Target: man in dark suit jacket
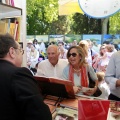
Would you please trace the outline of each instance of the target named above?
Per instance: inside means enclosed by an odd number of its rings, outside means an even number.
[[[43,101],[42,96],[38,87],[37,83],[33,77],[33,76],[30,71],[26,68],[24,67],[20,67],[22,63],[22,56],[24,52],[22,48],[20,48],[20,45],[16,42],[14,40],[11,36],[6,34],[7,35],[0,35],[0,120],[52,120],[51,114],[49,109],[47,105],[45,105]]]

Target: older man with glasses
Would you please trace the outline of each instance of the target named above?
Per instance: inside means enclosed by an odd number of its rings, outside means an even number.
[[[8,34],[4,35],[0,35],[0,96],[0,120],[52,120],[51,114],[49,109],[47,105],[44,104],[42,96],[40,93],[38,86],[35,79],[33,77],[32,73],[27,68],[23,67],[21,67],[22,61],[22,55],[24,54],[24,50],[20,47],[19,43],[18,43]]]

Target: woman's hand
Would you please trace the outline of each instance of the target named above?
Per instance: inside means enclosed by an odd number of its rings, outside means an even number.
[[[94,94],[96,92],[97,88],[96,86],[95,88],[91,88],[85,92],[83,93],[86,95],[90,96]]]
[[[73,86],[74,93],[76,94],[80,92],[81,91],[81,87]]]

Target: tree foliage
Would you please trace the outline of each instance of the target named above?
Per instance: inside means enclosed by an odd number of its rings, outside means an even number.
[[[49,30],[48,27],[49,29],[49,24],[54,21],[58,19],[58,1],[56,0],[27,0],[27,33],[30,34],[45,34],[45,32]]]
[[[109,25],[110,28],[109,33],[112,34],[120,34],[120,12],[117,13],[111,17],[110,18],[110,27]]]
[[[52,34],[102,34],[103,32],[107,34],[119,34],[120,32],[120,23],[119,25],[120,19],[120,12],[119,12],[108,19],[94,19],[89,17],[85,15],[79,14],[81,13],[76,13],[72,15],[66,16],[59,16],[58,13],[58,0],[27,0],[27,34],[31,35],[35,35]]]
[[[50,29],[49,34],[65,34],[69,33],[71,29],[70,29],[73,22],[72,15],[68,16],[58,16],[58,20],[53,22],[52,22],[50,26],[51,26]]]
[[[74,22],[74,23],[71,29],[72,29],[73,33],[76,34],[101,34],[101,20],[99,19],[94,19],[89,17],[85,15],[79,14],[81,13],[77,13],[73,16]]]

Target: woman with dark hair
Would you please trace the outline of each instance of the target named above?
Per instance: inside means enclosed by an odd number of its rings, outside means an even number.
[[[40,51],[40,45],[38,43],[37,39],[34,39],[33,42],[33,44],[36,49],[36,50]]]
[[[98,84],[97,76],[96,75],[92,67],[88,65],[88,63],[86,61],[85,56],[85,52],[84,52],[82,47],[78,46],[73,46],[71,47],[70,47],[67,53],[67,58],[69,62],[69,64],[64,68],[63,73],[63,77],[64,79],[72,81],[72,82],[74,86],[73,88],[75,93],[79,93],[82,94],[83,87],[88,88],[86,92],[83,93],[87,95],[92,95],[96,92]],[[95,80],[95,85],[93,89],[89,89],[89,85],[88,72],[90,76],[90,77],[94,82]]]
[[[64,48],[64,42],[60,41],[59,43],[58,41],[58,48],[60,53],[59,58],[62,59],[67,59],[66,56],[68,50]]]

